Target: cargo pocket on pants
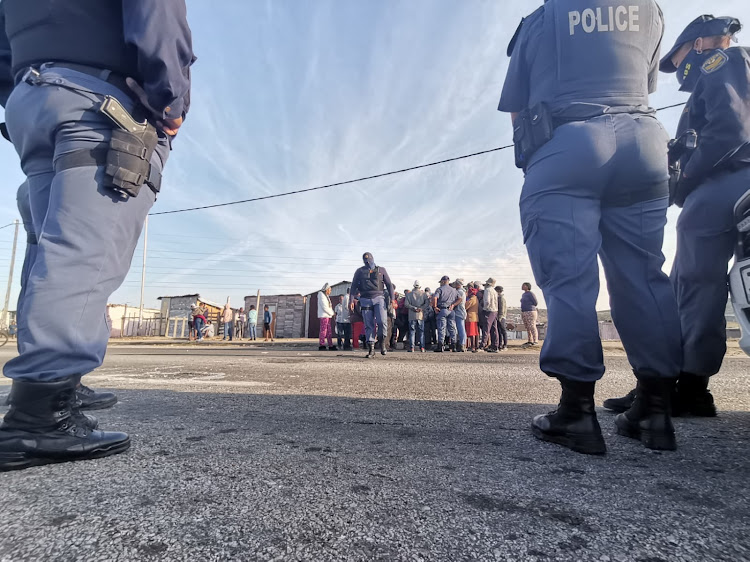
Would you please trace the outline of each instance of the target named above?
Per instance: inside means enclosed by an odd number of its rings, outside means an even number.
[[[545,242],[539,238],[539,218],[537,214],[531,214],[523,219],[522,225],[523,237],[523,241],[526,247],[536,284],[543,289],[548,280],[543,263],[543,249]]]

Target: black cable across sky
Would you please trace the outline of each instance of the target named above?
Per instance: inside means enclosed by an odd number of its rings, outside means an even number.
[[[266,200],[331,188],[339,186],[362,182],[434,166],[456,161],[475,157],[512,148],[515,146],[511,144],[438,161],[358,178],[314,187],[247,199],[174,210],[150,213],[149,216],[167,215],[235,205]],[[683,102],[655,109],[657,112],[686,105],[686,102]]]

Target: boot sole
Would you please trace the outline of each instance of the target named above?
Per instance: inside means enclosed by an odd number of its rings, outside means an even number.
[[[535,437],[540,440],[560,445],[579,453],[593,455],[602,455],[606,454],[606,445],[603,438],[593,438],[589,436],[578,436],[572,437],[548,435],[536,427],[532,425],[532,432]]]
[[[106,401],[102,401],[96,402],[86,406],[82,405],[79,409],[83,411],[87,411],[100,410],[107,409],[112,407],[118,402],[118,398],[115,396],[114,398]]]
[[[44,457],[36,456],[31,453],[17,452],[0,452],[0,472],[20,470],[36,466],[102,458],[125,452],[130,448],[131,443],[129,437],[128,439],[117,443],[99,447],[84,454],[77,455]]]
[[[649,431],[644,431],[639,428],[634,427],[628,424],[622,424],[616,420],[616,430],[617,434],[626,437],[640,440],[645,447],[652,450],[664,450],[673,451],[677,449],[675,434],[656,433]]]

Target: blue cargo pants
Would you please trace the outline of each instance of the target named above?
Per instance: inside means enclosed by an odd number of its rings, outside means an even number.
[[[677,377],[681,364],[681,338],[677,304],[669,278],[662,270],[664,259],[662,252],[663,233],[666,222],[668,173],[666,155],[668,136],[656,118],[644,115],[618,114],[563,125],[556,130],[553,139],[538,150],[529,162],[520,202],[521,218],[525,243],[537,284],[542,288],[548,309],[548,328],[540,359],[540,367],[546,374],[581,381],[595,381],[602,377],[605,371],[596,310],[599,282],[598,255],[601,259],[608,285],[612,315],[635,375]]]
[[[109,296],[121,285],[128,271],[144,220],[155,200],[155,194],[145,185],[137,197],[123,200],[105,185],[103,166],[92,165],[55,171],[55,160],[70,151],[99,148],[109,142],[113,124],[96,110],[104,95],[113,95],[129,111],[134,110],[134,101],[125,93],[102,79],[69,69],[52,67],[41,70],[41,79],[34,85],[22,81],[15,87],[7,103],[6,119],[11,138],[21,160],[21,166],[27,178],[28,202],[37,243],[35,251],[27,252],[22,277],[23,287],[19,301],[18,339],[19,355],[4,366],[4,375],[13,379],[48,381],[88,373],[100,366],[105,355],[109,332],[106,320],[106,307]],[[162,171],[169,152],[167,139],[162,137],[150,163]]]

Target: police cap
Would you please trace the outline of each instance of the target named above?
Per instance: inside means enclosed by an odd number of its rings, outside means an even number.
[[[692,42],[701,37],[708,37],[728,35],[732,35],[740,31],[742,27],[739,19],[731,17],[715,17],[712,15],[702,15],[691,22],[680,35],[672,49],[664,56],[660,62],[660,71],[667,73],[673,73],[677,70],[671,60],[673,56],[685,43]]]

